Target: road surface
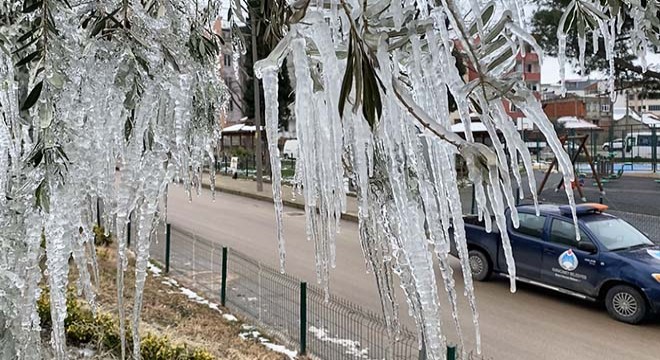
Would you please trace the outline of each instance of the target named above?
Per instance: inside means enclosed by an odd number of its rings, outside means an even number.
[[[518,292],[511,295],[506,279],[496,279],[490,282],[476,284],[476,291],[484,355],[495,360],[516,359],[615,359],[656,360],[660,358],[660,320],[637,327],[612,321],[601,306],[522,284],[518,284]],[[202,237],[233,248],[273,267],[278,266],[273,205],[266,202],[220,193],[214,203],[207,189],[190,204],[182,188],[171,186],[168,205],[168,221],[175,227],[185,229]],[[342,230],[337,242],[337,268],[331,272],[331,292],[374,311],[380,312],[380,304],[373,276],[366,273],[355,222],[342,222]],[[287,272],[308,282],[315,282],[313,244],[306,240],[303,211],[296,209],[286,209],[284,226],[287,255]],[[474,350],[475,342],[474,329],[466,299],[461,297],[459,314],[467,347]],[[412,329],[414,324],[408,316],[404,298],[401,291],[398,295],[403,323]],[[449,340],[457,340],[450,316],[445,310],[443,321]],[[458,277],[456,282],[461,284],[460,267],[456,260],[451,264]],[[442,305],[447,309],[446,300]]]

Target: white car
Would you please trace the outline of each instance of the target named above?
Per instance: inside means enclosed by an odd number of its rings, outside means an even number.
[[[619,150],[619,151],[623,149],[623,139],[619,138],[612,140],[612,143],[608,142],[610,141],[603,143],[602,148],[605,151],[615,151]],[[610,149],[610,144],[611,144],[611,148]]]

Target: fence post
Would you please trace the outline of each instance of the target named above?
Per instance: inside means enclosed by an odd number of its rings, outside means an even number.
[[[96,207],[97,225],[100,229],[101,225],[101,211],[100,202],[100,198],[97,197]]]
[[[471,207],[471,213],[469,214],[473,215],[475,214],[476,200],[476,195],[475,184],[473,184],[472,188]]]
[[[169,274],[170,264],[170,255],[171,235],[171,224],[167,223],[166,226],[166,233],[165,254],[165,272]]]
[[[427,359],[426,355],[426,351],[425,342],[422,336],[422,344],[418,354],[418,360],[425,360]]]
[[[452,345],[448,345],[447,348],[447,360],[456,360],[456,347]]]
[[[221,280],[221,306],[225,307],[226,301],[226,294],[227,272],[227,267],[228,251],[227,247],[223,247],[222,250],[222,257]]]
[[[307,282],[301,282],[300,285],[300,355],[306,355],[306,347],[307,343],[306,339],[307,333]]]

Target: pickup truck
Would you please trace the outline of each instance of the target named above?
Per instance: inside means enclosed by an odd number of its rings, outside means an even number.
[[[580,298],[595,301],[603,301],[610,316],[619,321],[636,324],[660,312],[660,247],[656,245],[644,234],[622,219],[606,213],[607,207],[600,204],[581,204],[576,207],[581,241],[576,240],[570,206],[540,205],[540,216],[536,216],[534,206],[526,205],[517,207],[519,222],[517,230],[513,225],[507,209],[507,230],[513,250],[518,281],[529,283]],[[488,233],[476,217],[469,216],[464,219],[472,277],[478,281],[486,281],[494,272],[508,277],[507,268],[499,231],[494,227],[492,232]],[[457,256],[456,250],[452,248],[452,255]]]

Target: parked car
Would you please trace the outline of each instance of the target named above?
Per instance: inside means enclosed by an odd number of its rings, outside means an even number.
[[[618,139],[614,139],[611,143],[609,141],[604,143],[603,142],[602,149],[607,152],[612,151],[621,151],[623,148],[624,141],[620,138],[616,138]]]
[[[508,220],[507,229],[514,255],[517,280],[546,288],[587,300],[603,301],[611,317],[622,322],[637,324],[652,315],[660,313],[660,246],[655,245],[647,236],[622,219],[606,213],[607,207],[600,204],[579,204],[576,209],[581,240],[577,241],[570,206],[540,205],[540,216],[536,216],[534,206],[518,206],[519,228],[513,228],[512,220]],[[494,272],[508,276],[504,252],[502,248],[500,234],[496,229],[488,234],[482,224],[474,217],[466,217],[465,225],[469,254],[469,260],[473,278],[479,281],[487,280]],[[452,254],[456,257],[456,250],[452,248]]]
[[[296,159],[298,156],[298,140],[296,139],[290,139],[285,142],[283,147],[282,156],[286,159]]]

